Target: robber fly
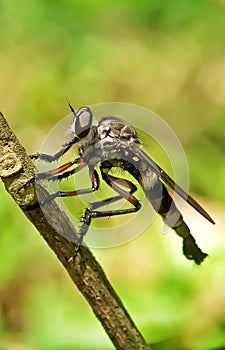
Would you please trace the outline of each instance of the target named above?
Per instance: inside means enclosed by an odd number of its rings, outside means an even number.
[[[52,181],[59,181],[73,175],[86,167],[88,168],[91,183],[91,187],[86,189],[80,189],[67,192],[59,191],[50,195],[41,205],[45,205],[50,201],[58,197],[69,197],[82,195],[91,193],[99,189],[100,181],[96,167],[100,164],[100,171],[102,180],[116,192],[116,196],[92,203],[83,211],[79,233],[79,237],[76,246],[74,256],[75,257],[84,237],[87,232],[93,218],[106,217],[121,215],[137,212],[141,208],[141,204],[134,194],[137,188],[131,181],[123,178],[112,176],[109,171],[113,168],[120,168],[129,173],[140,185],[155,211],[160,214],[166,224],[172,228],[183,240],[183,253],[187,259],[194,260],[195,264],[200,264],[204,260],[207,255],[197,246],[196,242],[182,216],[168,192],[165,184],[167,185],[210,222],[215,223],[206,211],[189,195],[180,187],[154,162],[152,158],[141,149],[141,145],[134,128],[126,122],[114,116],[107,116],[103,117],[96,123],[93,122],[92,110],[88,107],[81,107],[76,112],[70,104],[69,105],[74,117],[71,127],[73,138],[62,146],[61,150],[53,155],[38,153],[31,155],[31,158],[51,162],[58,160],[76,143],[79,157],[62,165],[55,169],[49,171],[38,173],[24,184],[24,186],[33,181],[38,181],[44,179]],[[114,210],[100,211],[98,209],[107,204],[118,201],[123,198],[129,202],[132,207]]]

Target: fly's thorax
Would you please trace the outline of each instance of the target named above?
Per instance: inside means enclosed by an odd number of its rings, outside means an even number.
[[[124,149],[125,145],[120,140],[116,140],[109,137],[107,137],[103,139],[91,144],[90,143],[85,145],[83,149],[84,149],[83,156],[88,164],[92,166],[96,166],[99,163],[103,162],[103,161],[117,158],[120,159],[121,157],[124,158]]]
[[[136,132],[134,128],[124,121],[116,117],[103,117],[94,127],[93,125],[89,134],[82,142],[82,146],[84,151],[84,156],[86,161],[89,165],[94,166],[103,161],[111,159],[121,159],[128,160],[131,156],[130,151],[132,148],[132,155],[139,148],[139,144]]]
[[[97,126],[98,137],[101,141],[102,140],[107,137],[125,140],[129,141],[138,142],[137,135],[135,129],[130,125],[126,122],[118,118],[113,116],[108,116],[110,117],[105,117],[100,120]]]

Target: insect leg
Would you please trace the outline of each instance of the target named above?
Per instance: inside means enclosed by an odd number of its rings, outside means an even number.
[[[196,244],[195,240],[191,234],[189,228],[184,221],[182,216],[168,192],[165,186],[161,182],[157,182],[154,187],[148,190],[147,196],[151,203],[153,207],[163,218],[166,224],[173,228],[178,235],[183,238],[183,252],[186,258],[190,260],[194,260],[196,264],[200,265],[207,255],[207,254],[202,252],[200,248]]]
[[[104,181],[120,195],[116,196],[101,201],[95,202],[90,204],[88,208],[86,208],[83,214],[83,216],[85,219],[85,212],[87,212],[87,216],[89,217],[91,212],[91,216],[96,217],[104,217],[109,216],[120,215],[134,212],[140,209],[141,205],[137,199],[132,195],[137,189],[137,188],[133,183],[128,180],[115,177],[107,174],[102,171],[102,166],[101,169],[101,174]],[[121,199],[124,198],[130,202],[134,207],[134,208],[125,209],[119,210],[113,210],[101,212],[96,212],[95,210],[102,206],[119,200]],[[129,193],[125,191],[120,188],[117,184],[121,185],[130,189]],[[84,219],[84,220],[84,222],[89,221]]]
[[[139,210],[141,206],[140,202],[134,197],[132,193],[136,190],[136,186],[131,183],[130,181],[116,178],[103,172],[103,170],[101,167],[101,174],[104,181],[114,190],[123,198],[133,205],[133,208],[111,211],[111,215],[109,215],[109,216],[116,215],[135,212]],[[132,191],[128,192],[120,188],[116,183],[116,182],[130,188],[131,190]],[[100,214],[105,214],[104,216],[108,216],[106,211]]]
[[[89,207],[84,210],[82,217],[82,223],[80,227],[79,234],[80,234],[79,239],[78,245],[75,252],[74,257],[75,257],[80,245],[82,244],[84,236],[87,232],[90,225],[92,219],[95,218],[121,215],[126,214],[133,213],[137,211],[141,208],[141,203],[131,194],[136,190],[136,186],[129,181],[124,179],[121,179],[111,176],[104,172],[103,168],[101,166],[101,174],[103,179],[110,187],[116,191],[119,195],[112,198],[107,199],[103,201],[93,203],[89,205]],[[118,200],[124,198],[134,206],[131,208],[114,210],[100,211],[96,211],[96,209],[106,204],[106,202],[113,202]],[[127,192],[122,189],[114,182],[116,182],[126,187],[130,187],[130,192]]]
[[[63,145],[61,150],[56,153],[53,155],[51,155],[43,153],[38,153],[30,155],[31,160],[32,159],[36,159],[41,160],[48,162],[52,162],[57,160],[61,157],[70,149],[72,145],[78,142],[78,138],[76,137],[74,137],[74,138]]]
[[[118,184],[127,188],[130,189],[129,193],[134,193],[137,189],[137,187],[130,181],[129,180],[120,178],[110,175],[107,174],[108,178],[115,184]],[[106,183],[111,187],[112,187],[107,181]],[[104,177],[103,173],[102,171],[102,176]],[[105,182],[105,180],[103,177],[104,180]]]
[[[119,194],[119,195],[100,201],[92,203],[84,210],[82,217],[82,222],[79,231],[79,237],[75,251],[73,257],[70,258],[69,261],[72,261],[76,256],[80,246],[81,245],[90,225],[93,218],[114,216],[126,214],[133,213],[139,210],[141,206],[140,202],[131,194],[136,191],[137,187],[133,183],[128,180],[115,177],[107,174],[110,169],[101,165],[100,169],[103,180],[113,189]],[[106,205],[107,203],[111,203],[124,198],[131,203],[134,207],[132,208],[115,210],[101,211],[95,211],[100,207]],[[118,185],[118,184],[130,189],[129,193],[123,190],[118,186]]]
[[[54,181],[60,180],[64,178],[66,178],[84,168],[86,165],[82,158],[76,158],[75,160],[64,164],[57,168],[44,172],[38,173],[32,176],[24,183],[18,188],[18,191],[35,181],[37,181],[47,179]],[[81,163],[76,168],[70,171],[64,173],[60,175],[56,175],[63,172],[72,166],[77,163]]]
[[[99,201],[90,204],[92,210],[94,210],[98,209],[98,208],[110,203],[110,204],[117,201],[122,199],[123,197],[120,195],[112,197]],[[111,181],[115,181],[116,183],[121,185],[130,189],[129,193],[134,193],[137,189],[137,188],[133,183],[128,180],[119,178],[112,176],[111,177],[110,175]]]
[[[92,187],[87,189],[83,189],[72,191],[62,192],[64,191],[58,191],[50,195],[45,201],[40,203],[42,205],[44,205],[58,197],[70,197],[82,195],[91,193],[95,191],[99,188],[99,178],[96,170],[92,170],[94,171],[90,172],[90,178],[92,186]],[[82,167],[79,170],[84,167],[82,163]],[[73,170],[76,172],[77,168]]]
[[[86,165],[85,160],[84,162],[83,158],[77,158],[73,161],[71,161],[60,166],[60,167],[44,172],[35,174],[35,180],[40,180],[47,179],[51,181],[63,180],[61,179],[66,178],[78,172],[83,169]],[[64,171],[76,164],[78,164],[79,165],[75,168],[69,171]]]

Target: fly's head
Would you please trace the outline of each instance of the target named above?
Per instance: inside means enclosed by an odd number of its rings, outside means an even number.
[[[90,108],[85,106],[80,108],[76,111],[73,108],[69,103],[69,106],[74,116],[73,122],[70,128],[70,131],[75,134],[78,138],[78,139],[82,139],[86,137],[89,133],[91,129],[92,125],[93,118],[92,113]]]
[[[69,129],[71,133],[75,134],[78,143],[78,147],[80,155],[84,156],[84,151],[88,149],[92,145],[96,142],[96,134],[95,130],[96,128],[93,124],[93,117],[92,112],[90,108],[86,106],[82,107],[75,111],[71,105],[69,103],[69,106],[72,112],[74,117],[73,122]]]

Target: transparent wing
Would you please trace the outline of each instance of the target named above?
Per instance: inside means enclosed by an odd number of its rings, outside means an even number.
[[[183,190],[180,186],[176,184],[173,180],[156,162],[148,155],[143,151],[140,149],[138,153],[139,153],[140,157],[145,160],[149,167],[154,173],[158,175],[159,178],[173,190],[182,198],[186,201],[197,211],[209,221],[213,224],[215,224],[215,222],[199,203],[192,197]]]

